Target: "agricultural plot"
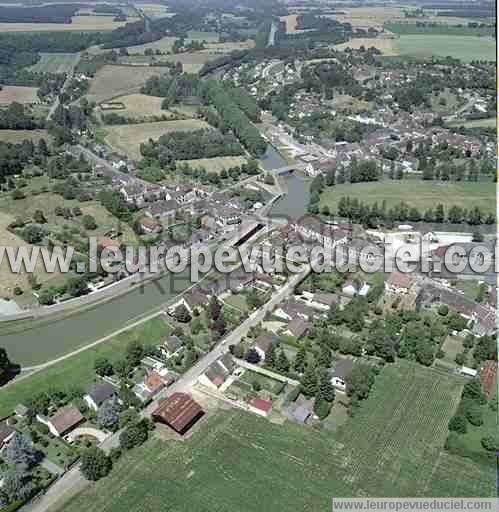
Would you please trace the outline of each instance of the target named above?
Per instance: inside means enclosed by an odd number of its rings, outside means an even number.
[[[396,34],[405,35],[437,35],[460,36],[493,36],[493,28],[473,28],[466,26],[454,26],[442,23],[430,26],[420,26],[413,23],[409,23],[386,23],[384,27],[387,30]]]
[[[218,51],[206,49],[206,50],[162,56],[160,60],[167,62],[182,62],[184,72],[193,73],[198,73],[205,63],[220,57],[221,53]]]
[[[392,41],[395,47],[401,55],[414,56],[420,58],[429,58],[433,56],[438,56],[443,57],[450,56],[465,61],[470,61],[478,59],[491,61],[495,60],[495,39],[491,37],[431,35],[403,35]]]
[[[73,16],[72,23],[0,23],[0,33],[13,32],[48,32],[60,31],[66,32],[75,31],[82,32],[109,31],[125,25],[126,23],[138,21],[138,18],[129,18],[123,22],[117,22],[113,21],[113,17],[107,16]]]
[[[227,170],[231,167],[240,166],[248,161],[247,159],[241,156],[230,156],[228,157],[220,157],[200,159],[178,161],[177,164],[179,165],[184,164],[188,164],[191,168],[196,169],[204,168],[208,172],[213,172],[220,173],[223,169]]]
[[[139,4],[138,7],[143,13],[152,18],[161,18],[170,17],[175,15],[175,13],[169,11],[168,7],[164,5],[156,4]]]
[[[390,208],[404,200],[408,205],[421,209],[431,208],[440,203],[447,207],[455,205],[470,209],[477,205],[487,213],[495,213],[495,191],[491,183],[452,182],[431,182],[415,179],[398,181],[384,180],[376,182],[355,184],[345,184],[326,189],[321,195],[321,207],[327,205],[334,212],[341,197],[346,196],[356,198],[369,204],[376,202],[380,205],[384,199]]]
[[[174,131],[189,131],[204,128],[211,128],[208,124],[201,120],[192,119],[190,120],[184,120],[144,123],[136,125],[125,125],[109,126],[107,129],[106,141],[115,149],[126,154],[133,159],[140,159],[140,144],[146,142],[151,138],[155,140],[166,133]]]
[[[373,47],[381,51],[383,55],[390,56],[397,55],[398,51],[394,47],[392,39],[388,38],[354,38],[347,42],[335,45],[335,49],[339,50],[354,49],[360,49],[362,45],[365,49]]]
[[[275,425],[248,413],[236,412],[221,412],[200,424],[200,430],[182,442],[153,439],[127,455],[118,463],[109,477],[84,491],[64,507],[65,512],[89,512],[98,508],[113,512],[124,509],[157,511],[165,509],[181,510],[187,501],[191,512],[210,510],[230,510],[234,512],[327,510],[332,496],[493,496],[495,492],[494,470],[487,472],[472,462],[440,452],[447,433],[447,423],[459,400],[462,383],[459,379],[406,363],[383,369],[370,397],[355,417],[347,419],[337,432],[310,430],[290,423]]]
[[[36,87],[14,86],[2,85],[2,89],[0,91],[0,106],[4,105],[8,105],[14,102],[25,104],[29,104],[38,103],[39,99],[37,95],[38,88]]]
[[[347,22],[351,24],[353,28],[362,28],[367,29],[371,27],[378,29],[382,28],[385,22],[406,19],[403,10],[398,7],[371,7],[349,8],[345,8],[341,7],[341,14],[327,16],[338,20],[343,23]]]
[[[293,14],[289,15],[280,17],[280,21],[285,23],[286,27],[286,32],[287,34],[291,34],[296,32],[297,20],[298,15],[296,14]]]
[[[79,60],[79,53],[40,53],[41,58],[37,63],[29,68],[30,71],[44,73],[66,73],[72,70]]]
[[[91,83],[87,98],[91,101],[98,103],[126,94],[139,92],[142,85],[152,76],[164,75],[167,70],[163,67],[145,67],[138,69],[132,66],[106,65],[100,69]]]
[[[0,130],[0,139],[2,142],[17,143],[21,142],[24,140],[30,140],[36,143],[42,138],[43,138],[48,142],[50,138],[48,134],[47,130],[41,129],[35,130]]]

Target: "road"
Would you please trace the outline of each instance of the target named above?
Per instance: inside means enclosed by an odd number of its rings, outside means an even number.
[[[296,287],[311,271],[311,265],[307,265],[302,272],[292,276],[287,283],[273,294],[270,300],[259,309],[251,314],[242,324],[232,331],[210,352],[202,358],[173,384],[161,392],[158,396],[141,414],[145,417],[150,417],[152,413],[157,407],[160,401],[176,392],[189,392],[190,389],[211,364],[228,351],[230,344],[236,344],[247,334],[250,329],[262,322],[267,312],[271,312],[275,306],[291,295]],[[88,484],[80,472],[77,465],[50,487],[47,492],[34,502],[25,506],[20,510],[32,512],[53,512],[61,508],[64,503]],[[111,448],[119,446],[119,440],[120,430],[108,438],[100,445],[107,453]]]
[[[275,37],[277,32],[278,26],[277,28],[277,23],[273,21],[269,32],[269,37],[267,47],[274,46],[275,44]]]
[[[67,76],[59,94],[61,94],[66,90],[74,76],[74,70],[76,66],[80,59],[81,55],[82,54],[78,53],[74,60],[71,70],[67,72]],[[46,121],[50,121],[55,111],[59,105],[59,95],[58,95],[55,100],[50,109],[47,115]]]

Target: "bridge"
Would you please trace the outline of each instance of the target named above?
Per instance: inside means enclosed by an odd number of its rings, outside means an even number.
[[[264,171],[268,174],[272,174],[276,176],[286,174],[295,170],[303,170],[306,168],[306,164],[302,163],[299,163],[295,164],[279,168]]]

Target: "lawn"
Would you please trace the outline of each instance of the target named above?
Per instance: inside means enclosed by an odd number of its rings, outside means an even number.
[[[0,140],[3,142],[14,143],[18,143],[24,140],[30,140],[36,143],[43,137],[48,143],[50,141],[50,137],[48,134],[47,130],[41,129],[37,129],[35,130],[0,130]]]
[[[160,136],[173,131],[189,131],[204,128],[211,128],[208,124],[201,120],[191,119],[193,120],[184,120],[144,123],[136,125],[117,125],[107,127],[107,135],[106,140],[115,150],[125,153],[132,159],[140,159],[140,144],[146,142],[151,138],[156,141]]]
[[[227,157],[219,157],[200,159],[177,161],[177,165],[184,164],[184,163],[188,164],[191,168],[196,169],[204,168],[208,172],[214,172],[219,174],[223,169],[227,170],[232,167],[238,167],[247,162],[247,158],[240,156],[229,156]]]
[[[139,69],[132,66],[104,65],[97,73],[94,79],[92,80],[87,98],[91,101],[98,103],[126,94],[135,93],[139,92],[141,87],[149,77],[163,75],[168,71],[165,67],[153,67],[146,66]]]
[[[403,35],[393,41],[395,48],[397,48],[401,55],[408,55],[418,57],[426,57],[439,56],[444,57],[449,56],[460,59],[467,62],[478,59],[491,61],[495,60],[495,50],[496,46],[495,39],[491,37],[462,36],[442,35]]]
[[[155,345],[167,334],[167,327],[161,318],[155,318],[144,323],[90,349],[84,351],[44,370],[39,371],[30,376],[18,381],[14,381],[3,388],[0,395],[0,418],[11,414],[13,408],[18,404],[26,401],[38,393],[52,389],[65,389],[71,386],[80,386],[86,389],[95,380],[94,363],[96,358],[101,357],[108,358],[113,361],[119,358],[124,352],[128,343],[133,340],[140,340],[146,345]]]
[[[71,70],[78,61],[79,59],[79,54],[75,53],[40,53],[41,59],[35,64],[28,68],[30,71],[48,73],[65,73]]]
[[[413,23],[391,23],[387,22],[384,26],[385,29],[396,34],[405,35],[426,35],[465,36],[489,36],[493,34],[493,28],[473,28],[466,26],[454,26],[442,23],[431,26],[420,26]]]
[[[463,352],[463,342],[464,338],[457,336],[448,335],[445,341],[442,346],[442,350],[444,351],[445,355],[442,361],[448,364],[450,367],[455,368],[457,365],[455,358],[457,354]],[[439,361],[437,358],[436,363],[437,367]]]
[[[204,420],[200,430],[181,442],[152,439],[143,446],[128,454],[118,463],[109,477],[88,488],[64,507],[64,512],[84,512],[98,509],[107,512],[126,510],[155,512],[164,510],[198,512],[209,510],[238,512],[285,511],[317,511],[328,510],[332,496],[495,496],[495,471],[493,467],[488,471],[469,461],[440,451],[447,434],[447,423],[457,404],[462,385],[459,379],[405,363],[387,368],[379,377],[371,396],[356,416],[349,418],[336,434],[330,431],[309,429],[288,422],[283,425],[276,425],[254,415],[238,411],[220,412],[215,416]]]
[[[246,383],[251,387],[255,381],[260,384],[262,390],[266,390],[274,394],[278,394],[282,391],[283,387],[283,383],[279,381],[262,374],[257,373],[250,370],[246,370],[240,379],[240,381]]]
[[[396,205],[403,201],[411,207],[422,209],[433,208],[440,203],[447,207],[454,205],[470,209],[479,205],[482,211],[489,213],[495,213],[495,188],[492,183],[480,182],[475,183],[465,182],[447,182],[425,181],[416,179],[398,181],[394,180],[384,180],[375,182],[352,184],[344,184],[325,189],[321,196],[321,206],[328,205],[331,211],[336,211],[337,202],[344,196],[349,196],[353,199],[355,198],[370,204],[377,202],[379,206],[385,199],[388,207]]]
[[[37,94],[38,89],[37,87],[15,86],[3,85],[0,91],[0,106],[7,105],[13,102],[24,104],[30,104],[35,103],[39,101]]]

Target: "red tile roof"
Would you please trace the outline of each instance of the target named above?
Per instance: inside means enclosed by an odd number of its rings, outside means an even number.
[[[272,407],[272,404],[266,400],[258,398],[255,398],[249,401],[249,405],[264,412],[269,412]]]
[[[155,391],[162,387],[165,383],[162,377],[155,370],[148,375],[144,378],[144,384],[149,390],[154,392]]]

